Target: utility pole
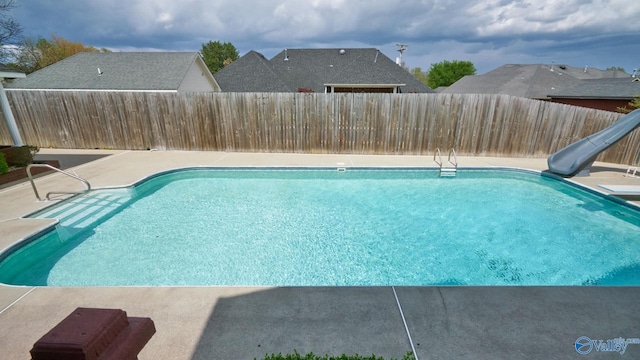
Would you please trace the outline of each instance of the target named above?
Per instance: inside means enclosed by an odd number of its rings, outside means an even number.
[[[399,66],[404,67],[404,63],[402,60],[402,58],[403,52],[407,50],[408,46],[407,44],[397,43],[396,45],[398,48],[398,50],[397,50],[400,54],[398,58],[397,57],[396,62]]]

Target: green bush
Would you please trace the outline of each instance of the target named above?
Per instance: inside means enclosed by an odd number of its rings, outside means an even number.
[[[384,360],[384,357],[377,357],[374,355],[369,356],[353,355],[349,356],[344,354],[340,356],[336,357],[330,356],[328,355],[320,356],[310,353],[303,355],[299,354],[295,349],[293,354],[289,354],[283,355],[281,353],[277,354],[265,355],[264,360]],[[415,358],[412,353],[413,352],[408,352],[401,360],[415,360]],[[393,358],[388,360],[394,360]]]
[[[7,162],[5,158],[3,153],[0,153],[0,174],[3,174],[8,172],[9,171],[9,167]]]
[[[32,163],[34,155],[39,151],[38,147],[34,146],[26,145],[25,146],[15,147],[10,147],[4,148],[0,151],[4,154],[6,161],[9,166],[22,167],[26,166]]]

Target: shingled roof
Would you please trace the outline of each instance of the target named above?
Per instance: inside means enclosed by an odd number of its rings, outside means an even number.
[[[215,81],[197,52],[109,52],[103,53],[81,52],[37,71],[29,75],[24,79],[20,79],[7,86],[8,88],[23,89],[96,90],[153,91],[177,91],[187,81],[193,81],[195,77],[188,79],[189,71],[197,72],[197,76],[205,78],[196,80],[204,82],[209,82],[211,87],[217,88]]]
[[[507,64],[482,75],[466,76],[442,91],[444,93],[472,93],[495,94],[504,94],[535,99],[548,99],[548,93],[574,86],[584,79],[619,78],[627,78],[631,76],[622,71],[612,70],[601,70],[594,68],[578,68],[565,65],[521,64]]]
[[[282,80],[282,76],[262,54],[252,50],[243,56],[214,74],[215,79],[225,92],[288,92],[295,91],[295,88],[291,88]]]
[[[608,99],[631,100],[635,97],[640,96],[640,78],[634,77],[629,77],[625,78],[595,79],[581,80],[578,84],[549,94],[549,98],[563,98],[586,99]]]
[[[375,48],[354,48],[336,49],[285,49],[269,60],[255,51],[250,52],[213,75],[224,91],[267,92],[293,92],[301,89],[324,93],[327,86],[342,86],[377,87],[384,86],[399,87],[401,92],[434,92],[432,90]]]

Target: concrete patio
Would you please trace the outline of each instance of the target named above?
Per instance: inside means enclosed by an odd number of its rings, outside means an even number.
[[[151,317],[158,331],[139,355],[139,359],[261,359],[265,354],[293,352],[338,355],[345,353],[401,358],[409,351],[415,350],[417,359],[517,359],[584,358],[575,349],[575,341],[582,335],[598,341],[619,338],[640,338],[640,287],[277,287],[28,287],[0,286],[0,357],[4,359],[30,359],[29,351],[37,340],[77,307],[123,308],[130,316]],[[93,187],[128,185],[156,172],[190,166],[335,166],[339,163],[349,166],[434,166],[432,156],[389,156],[190,152],[75,150],[42,149],[40,155],[48,157],[65,157],[72,165],[71,170],[90,181]],[[37,201],[29,182],[0,189],[0,250],[51,224],[49,219],[24,219],[20,218],[49,204]],[[571,179],[604,193],[596,184],[640,185],[640,179],[625,177],[626,165],[596,163],[590,177]],[[546,169],[546,159],[458,157],[460,167],[516,167],[542,171]],[[41,195],[53,190],[83,189],[79,182],[57,173],[44,176],[36,180]],[[631,344],[625,351],[625,358],[640,358],[640,345]],[[619,355],[594,351],[587,356],[597,359]],[[90,162],[74,161],[74,157],[89,156]]]

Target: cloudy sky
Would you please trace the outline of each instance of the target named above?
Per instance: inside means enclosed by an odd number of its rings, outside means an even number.
[[[68,40],[114,51],[199,51],[204,43],[211,41],[232,42],[242,55],[251,50],[259,51],[269,58],[286,48],[355,47],[375,47],[394,60],[398,55],[396,43],[408,44],[408,48],[403,56],[406,66],[426,70],[433,64],[445,60],[466,60],[474,62],[479,75],[507,63],[523,63],[565,64],[577,67],[589,66],[604,69],[611,66],[621,66],[629,73],[640,66],[640,1],[631,0],[385,0],[17,0],[18,7],[10,12],[24,29],[24,36],[49,38],[53,34]]]

